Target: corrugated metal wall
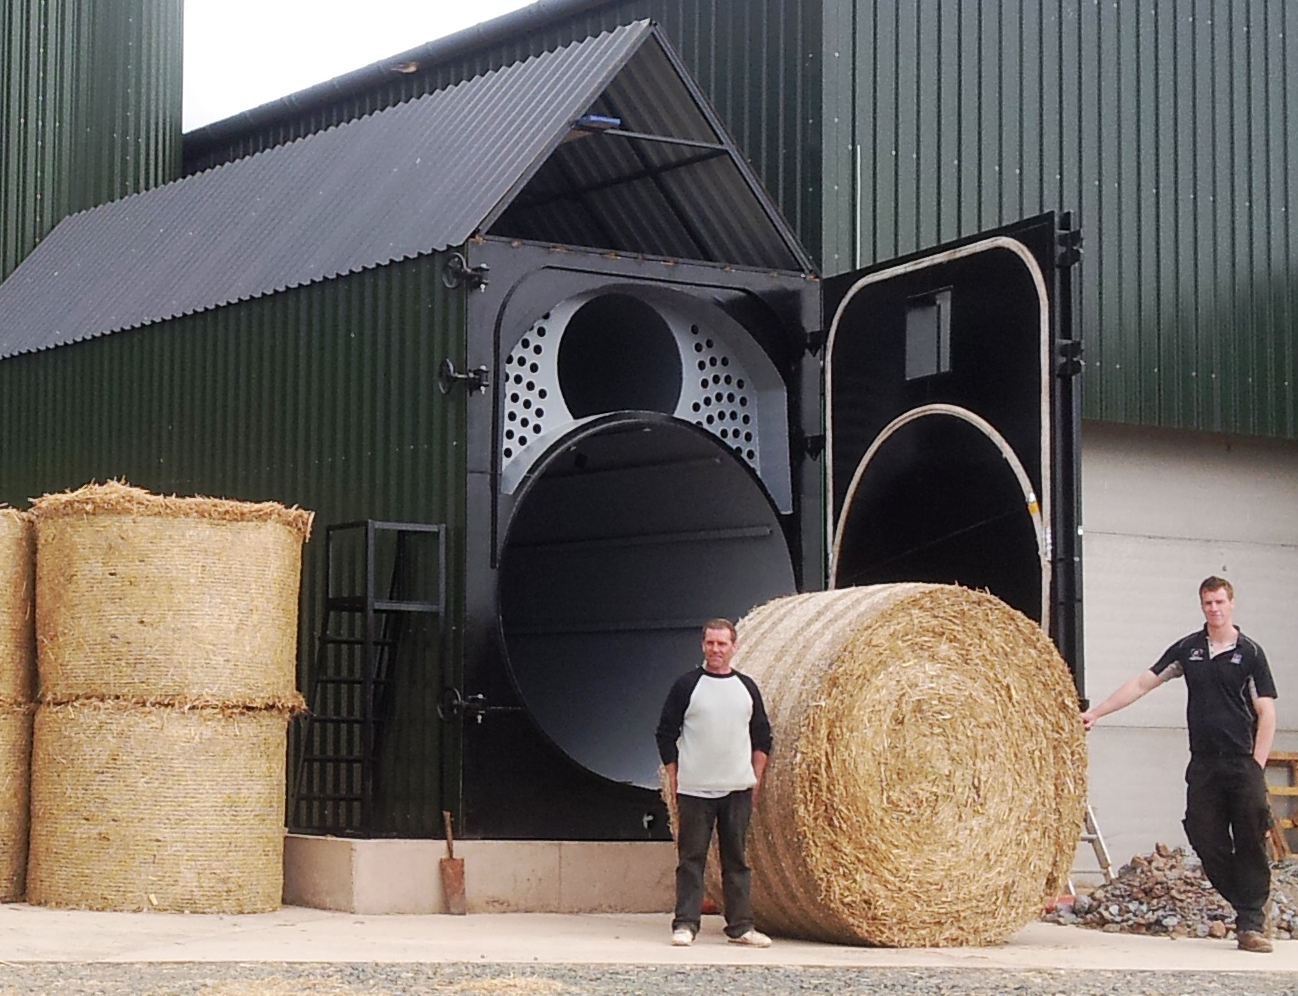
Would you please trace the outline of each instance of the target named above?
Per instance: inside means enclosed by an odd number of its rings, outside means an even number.
[[[1077,210],[1086,239],[1079,289],[1086,350],[1085,415],[1110,421],[1286,437],[1297,435],[1293,387],[1298,376],[1294,324],[1298,317],[1298,237],[1292,200],[1298,186],[1298,14],[1290,0],[1081,0],[1006,0],[974,4],[950,0],[826,0],[825,270],[836,273],[1054,208]]]
[[[114,0],[110,3],[89,3],[84,0],[8,0],[0,6],[0,280],[66,215],[169,181],[180,174],[182,0]]]
[[[319,108],[284,115],[271,126],[255,129],[222,146],[205,146],[199,154],[187,154],[186,170],[191,172],[276,145],[544,51],[638,19],[649,18],[659,23],[696,81],[718,112],[812,255],[818,254],[821,210],[819,189],[821,61],[821,0],[620,0],[606,3],[569,4],[575,13],[555,16],[544,30],[486,47],[445,64],[412,74],[390,73],[391,82]]]
[[[7,414],[0,428],[0,500],[22,508],[28,497],[116,477],[157,492],[281,501],[317,511],[316,535],[306,548],[300,659],[304,672],[311,667],[323,596],[323,530],[326,523],[371,518],[449,524],[448,576],[463,576],[464,392],[442,395],[436,385],[437,366],[447,355],[459,362],[464,350],[464,292],[444,289],[439,254],[151,326],[7,360],[0,365],[0,392]],[[440,834],[440,733],[433,717],[440,688],[440,661],[430,659],[400,682],[399,696],[406,708],[388,729],[388,775],[377,829],[412,836]],[[461,634],[458,626],[441,639],[448,659],[458,667]],[[447,619],[459,619],[463,594],[453,585]],[[302,673],[298,687],[309,690],[312,674]]]

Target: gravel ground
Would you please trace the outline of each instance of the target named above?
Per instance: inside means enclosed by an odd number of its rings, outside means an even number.
[[[699,993],[721,993],[733,996],[796,996],[802,994],[893,996],[1236,996],[1295,996],[1298,980],[1290,973],[1124,972],[1019,971],[952,969],[839,969],[784,967],[687,967],[590,965],[350,964],[131,963],[120,964],[50,963],[18,964],[0,962],[0,996],[293,996],[413,996],[417,994],[452,994],[456,996],[695,996]]]

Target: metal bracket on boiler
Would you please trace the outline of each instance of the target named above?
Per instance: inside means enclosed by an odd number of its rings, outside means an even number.
[[[443,270],[443,282],[449,288],[454,289],[463,284],[472,290],[485,290],[488,284],[489,266],[485,264],[481,264],[470,267],[462,254],[457,252],[450,255]]]
[[[485,393],[490,386],[489,371],[486,366],[479,366],[467,371],[461,372],[457,371],[451,359],[446,357],[439,369],[438,376],[439,388],[443,394],[447,394],[456,383],[462,383],[472,393]]]
[[[523,708],[518,706],[489,706],[483,694],[463,695],[458,688],[448,687],[443,690],[441,698],[436,707],[438,716],[443,721],[456,717],[471,718],[480,725],[485,714],[495,712],[519,712]]]

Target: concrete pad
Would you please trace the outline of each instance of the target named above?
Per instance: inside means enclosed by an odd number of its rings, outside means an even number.
[[[470,913],[536,912],[553,913],[659,912],[673,908],[675,849],[671,841],[647,842],[468,840],[455,843],[456,856],[464,861],[467,906]],[[443,841],[423,839],[359,839],[287,834],[284,852],[284,899],[287,904],[364,914],[425,914],[446,912],[438,864],[446,852]]]
[[[1147,938],[1039,923],[1031,924],[1002,945],[976,948],[908,949],[865,948],[778,939],[770,950],[751,950],[726,943],[718,917],[706,917],[703,930],[693,948],[672,948],[668,942],[669,918],[664,914],[503,914],[371,916],[292,907],[257,915],[195,915],[156,913],[103,913],[55,910],[21,904],[0,905],[0,948],[5,962],[374,962],[381,963],[442,962],[560,963],[664,965],[791,965],[833,967],[927,967],[1033,969],[1298,972],[1298,942],[1279,941],[1272,956],[1240,953],[1231,941]]]

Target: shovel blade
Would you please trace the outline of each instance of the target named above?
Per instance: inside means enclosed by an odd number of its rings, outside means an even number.
[[[439,864],[442,884],[444,892],[446,913],[457,915],[465,915],[467,911],[466,907],[464,865],[464,858],[441,858]]]

